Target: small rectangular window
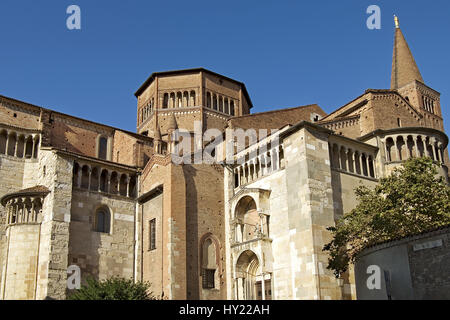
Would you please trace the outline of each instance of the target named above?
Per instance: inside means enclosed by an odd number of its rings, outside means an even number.
[[[205,289],[211,289],[215,288],[215,280],[214,282],[215,270],[213,269],[207,269],[203,268],[202,271],[202,287]]]
[[[149,222],[149,250],[153,250],[156,249],[156,219],[151,219]]]

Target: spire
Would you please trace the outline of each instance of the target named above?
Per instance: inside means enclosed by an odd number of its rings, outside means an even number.
[[[154,140],[162,141],[161,140],[161,134],[159,126],[157,126],[155,131]]]
[[[171,113],[171,116],[169,116],[169,119],[167,130],[173,130],[177,129],[176,119],[175,118],[174,113]]]
[[[395,28],[395,34],[393,54],[392,70],[391,79],[391,89],[397,89],[402,87],[407,84],[417,80],[423,83],[423,79],[412,54],[408,45],[404,37],[399,25],[399,20],[397,16],[394,16]]]

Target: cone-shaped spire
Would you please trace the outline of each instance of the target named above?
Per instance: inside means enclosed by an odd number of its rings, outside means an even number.
[[[160,141],[161,141],[161,134],[159,126],[157,126],[155,132],[154,139]]]
[[[397,89],[402,87],[407,84],[417,80],[423,83],[423,79],[413,56],[400,28],[398,18],[394,15],[395,27],[396,25],[395,33],[391,79],[391,89]]]
[[[169,130],[173,130],[177,129],[177,125],[175,117],[173,113],[172,113],[170,117],[169,118],[168,126],[167,129]]]

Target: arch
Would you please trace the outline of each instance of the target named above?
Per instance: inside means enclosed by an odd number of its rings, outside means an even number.
[[[105,169],[103,169],[100,176],[100,191],[104,192],[108,192],[108,171]]]
[[[73,169],[73,175],[72,182],[73,186],[79,187],[78,184],[78,177],[80,173],[80,165],[76,162],[74,162]]]
[[[397,155],[394,153],[393,152],[393,148],[395,145],[393,140],[390,136],[388,139],[387,137],[385,144],[386,142],[386,161],[390,162],[394,161],[394,154]]]
[[[225,98],[224,101],[224,113],[228,114],[230,113],[229,110],[229,102],[228,98]]]
[[[235,116],[235,105],[233,100],[231,100],[230,103],[230,114],[231,116]]]
[[[234,215],[236,219],[235,232],[235,242],[244,242],[252,240],[258,238],[261,234],[264,228],[264,222],[261,221],[257,208],[255,200],[250,196],[246,195],[241,198],[237,203],[235,208]]]
[[[199,253],[200,261],[201,272],[202,282],[202,289],[218,289],[220,285],[220,246],[218,240],[210,232],[201,237],[200,244],[200,255]]]
[[[361,162],[360,155],[359,151],[355,151],[354,155],[355,167],[355,173],[359,175],[363,174],[362,173]]]
[[[284,151],[283,146],[280,146],[279,149],[279,167],[280,169],[284,169],[285,168],[285,164]]]
[[[94,167],[92,171],[91,176],[90,189],[96,191],[98,191],[99,187],[99,183],[100,177],[99,178],[100,173],[100,169],[98,167]]]
[[[163,98],[163,102],[162,107],[163,109],[167,109],[169,104],[169,95],[168,93],[164,93]]]
[[[428,138],[427,136],[425,140],[426,150],[427,152],[429,157],[433,160],[435,160],[434,158],[432,145],[431,144],[429,136]]]
[[[219,95],[219,106],[218,111],[222,112],[224,111],[223,106],[223,97]]]
[[[17,146],[17,150],[16,155],[18,158],[22,158],[24,157],[25,145],[25,137],[24,135],[20,135],[18,138]]]
[[[209,92],[207,92],[206,97],[206,104],[207,108],[211,108],[212,107],[211,102],[211,93]]]
[[[129,196],[133,198],[136,197],[136,176],[131,176],[129,183]]]
[[[373,158],[374,157],[370,156],[368,157],[369,173],[370,177],[375,178],[375,174]]]
[[[362,153],[361,157],[362,167],[362,175],[367,176],[368,176],[368,172],[367,159],[367,155],[366,157],[365,153]]]
[[[119,191],[118,186],[119,188],[119,180],[117,172],[113,171],[110,178],[110,188],[109,192],[115,194],[117,194]]]
[[[424,143],[425,143],[422,136],[418,136],[417,139],[418,152],[420,157],[423,157],[425,153]]]
[[[212,102],[213,106],[213,110],[218,110],[218,106],[217,95],[215,94],[213,94],[213,102],[212,100],[213,104]]]
[[[353,154],[354,152],[350,149],[348,149],[347,155],[348,171],[352,173],[354,173],[354,167]]]
[[[100,206],[95,212],[94,226],[94,230],[97,232],[104,233],[110,233],[111,231],[111,216],[109,208],[105,206]]]
[[[239,256],[236,262],[235,267],[235,271],[237,279],[236,283],[237,289],[237,299],[250,300],[258,299],[256,277],[261,274],[260,261],[256,253],[251,250],[244,250]]]
[[[175,107],[177,108],[181,108],[183,107],[182,94],[181,92],[177,92],[176,97],[176,103]]]
[[[34,152],[33,156],[34,158],[38,158],[38,153],[40,141],[40,137],[39,136],[36,136],[35,140],[34,138]]]
[[[7,132],[6,130],[2,130],[1,132],[0,130],[0,154],[6,154],[7,152],[6,148],[7,142],[7,136],[8,138]]]
[[[16,145],[17,137],[15,132],[11,132],[8,137],[8,146],[7,155],[12,156],[16,155],[15,154],[15,149]]]
[[[169,108],[175,108],[175,101],[176,97],[174,92],[172,92],[170,93],[169,102]]]
[[[406,144],[404,140],[403,136],[398,136],[396,140],[397,140],[397,145],[399,158],[398,161],[406,160],[408,158]]]
[[[189,97],[189,93],[186,91],[184,91],[183,94],[183,106],[185,107],[189,107],[190,105]]]
[[[193,90],[191,90],[190,93],[190,100],[189,105],[192,106],[196,106],[196,92]]]
[[[406,145],[408,156],[408,158],[410,158],[414,157],[415,149],[414,140],[412,136],[410,135],[407,136]]]
[[[126,174],[122,174],[120,178],[119,189],[119,194],[123,196],[127,196],[127,187],[128,181],[127,176]]]
[[[33,152],[33,141],[32,136],[28,136],[26,139],[25,146],[25,158],[29,159],[32,158]]]
[[[81,188],[88,189],[89,187],[89,173],[90,169],[88,165],[84,165],[82,168],[81,173],[82,174],[81,179]]]

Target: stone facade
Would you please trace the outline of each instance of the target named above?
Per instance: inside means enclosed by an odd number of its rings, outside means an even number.
[[[327,115],[317,104],[251,114],[252,102],[243,83],[201,68],[153,73],[137,91],[137,133],[130,132],[82,119],[2,96],[0,100],[0,292],[0,299],[65,299],[70,293],[68,267],[79,267],[82,282],[89,277],[104,279],[117,276],[150,282],[153,295],[166,299],[356,299],[355,276],[353,267],[339,280],[326,268],[328,256],[321,249],[331,238],[328,228],[343,214],[357,205],[353,188],[359,184],[371,187],[409,157],[432,157],[442,176],[448,177],[448,138],[444,132],[439,93],[424,84],[401,32],[397,28],[394,55],[392,88],[380,90],[368,89],[360,96]],[[210,128],[218,132],[217,141],[204,140],[189,142],[183,165],[172,161],[186,139],[211,133]],[[217,142],[212,163],[192,161]],[[234,133],[238,130],[248,135],[254,133],[255,140],[246,137],[240,150]],[[426,278],[417,268],[418,282]],[[226,161],[230,154],[233,162]]]

